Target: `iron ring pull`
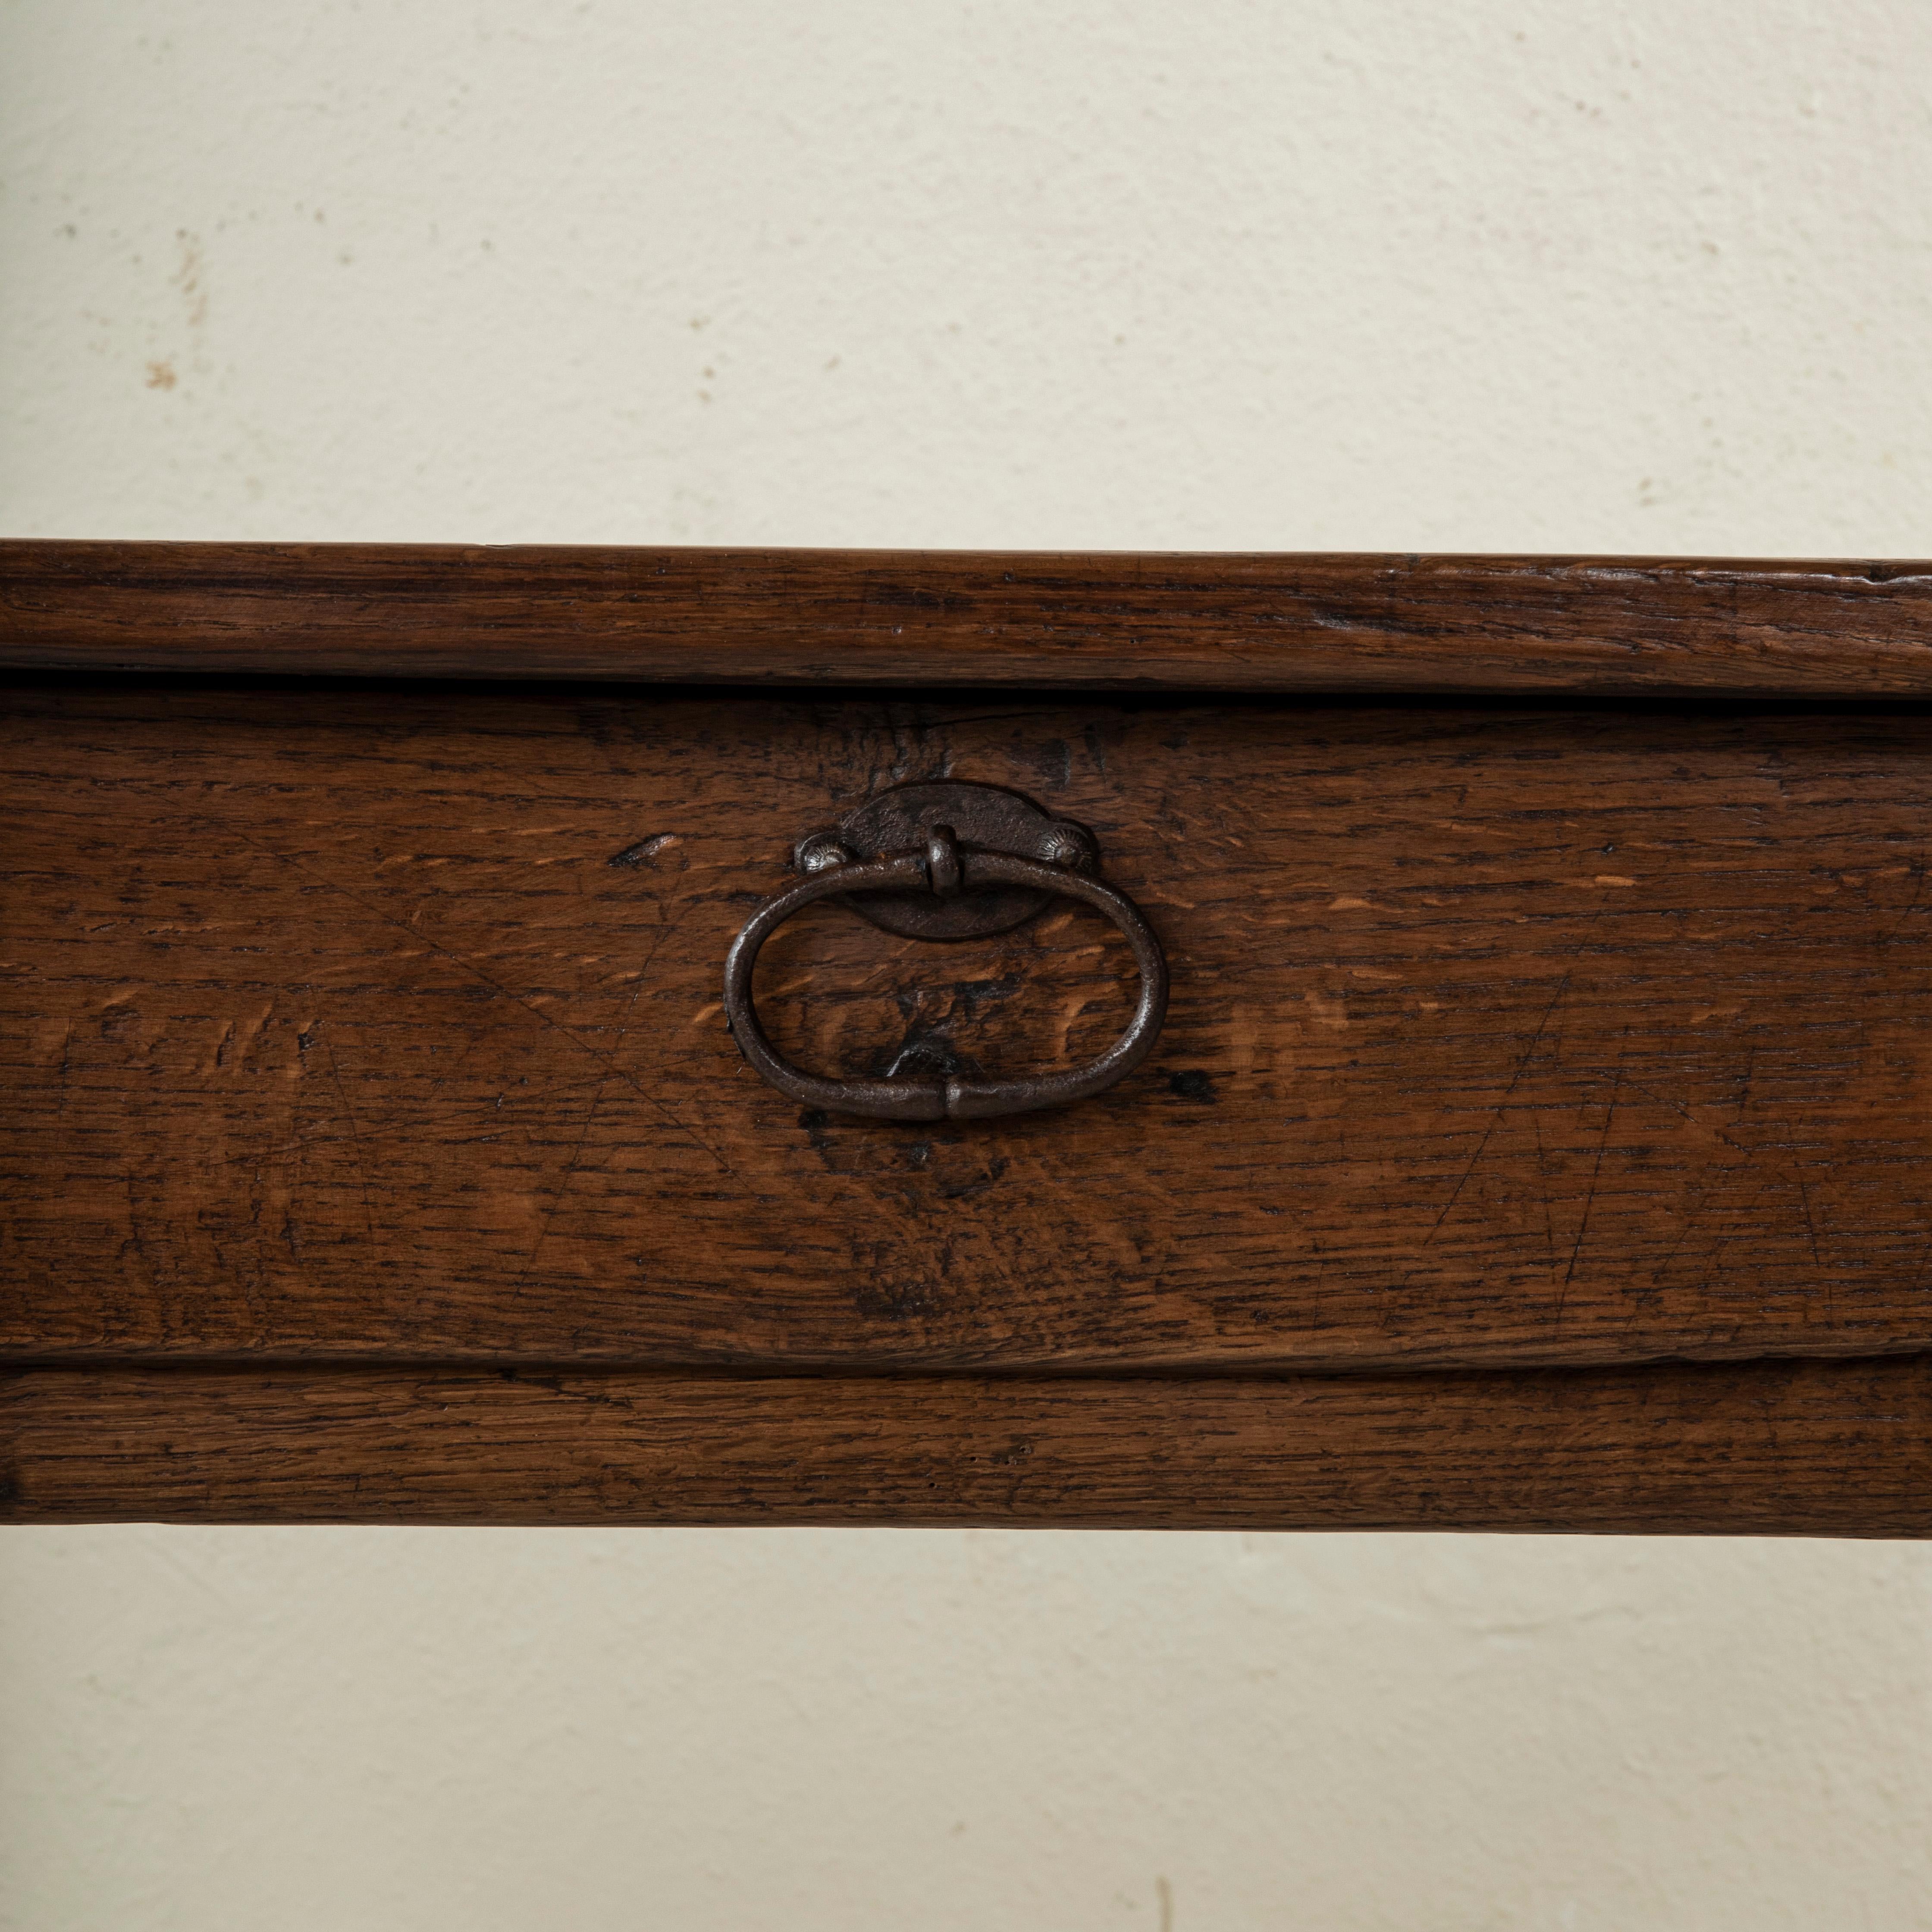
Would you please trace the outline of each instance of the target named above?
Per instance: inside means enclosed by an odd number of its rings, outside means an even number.
[[[1168,997],[1167,965],[1154,932],[1130,898],[1094,878],[1017,856],[958,846],[943,828],[936,828],[925,846],[889,858],[838,864],[819,871],[759,907],[732,944],[724,969],[724,1009],[734,1036],[750,1065],[772,1087],[806,1106],[838,1113],[899,1120],[984,1118],[1040,1110],[1088,1098],[1114,1084],[1142,1063],[1156,1043]],[[1108,916],[1132,947],[1141,981],[1135,1012],[1128,1028],[1106,1052],[1084,1066],[1054,1073],[993,1082],[949,1077],[828,1078],[807,1074],[774,1049],[758,1018],[752,992],[752,974],[762,944],[802,907],[826,897],[930,890],[942,896],[994,884],[1022,886],[1082,901]]]

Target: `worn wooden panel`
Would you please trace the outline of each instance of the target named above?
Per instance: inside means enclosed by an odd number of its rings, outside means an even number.
[[[1376,692],[1668,692],[1932,695],[1932,563],[1900,562],[1302,555],[1061,554],[28,542],[0,542],[0,663],[18,667],[470,677],[1030,686],[1033,687]]]
[[[489,1358],[878,1366],[1407,1366],[1882,1352],[1932,1345],[1932,1042],[1924,883],[1932,738],[1923,716],[988,703],[105,687],[16,692],[0,734],[8,817],[0,1345],[19,1355]],[[882,784],[943,772],[1016,785],[1088,824],[1169,950],[1174,999],[1155,1060],[1109,1095],[1060,1114],[930,1128],[800,1116],[742,1065],[718,1014],[721,959],[748,907],[782,880],[791,839]],[[1094,1046],[1124,1010],[1124,958],[1097,920],[1072,908],[983,946],[920,947],[828,908],[772,943],[760,985],[775,1030],[825,1068],[970,1060],[994,1072]]]
[[[1428,1529],[1896,1536],[1932,1534],[1932,1358],[1456,1376],[1191,1378],[745,1377],[620,1370],[503,1372],[410,1368],[35,1371],[0,1378],[0,1515],[19,1521],[898,1524],[1311,1529]]]

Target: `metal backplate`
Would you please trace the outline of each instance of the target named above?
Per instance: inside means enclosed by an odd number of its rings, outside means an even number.
[[[795,858],[801,869],[812,870],[849,858],[877,859],[923,846],[933,827],[946,825],[965,854],[970,887],[971,850],[991,850],[1088,872],[1095,866],[1095,842],[1082,826],[1053,816],[1021,794],[997,787],[962,780],[914,782],[884,791],[844,815],[835,832],[818,833],[800,842]],[[892,934],[933,940],[964,940],[1004,932],[1038,915],[1053,896],[1025,888],[995,887],[941,898],[931,893],[853,896],[844,902],[850,908]]]

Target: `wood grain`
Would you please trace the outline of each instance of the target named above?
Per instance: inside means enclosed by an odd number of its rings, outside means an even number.
[[[1043,701],[91,686],[16,689],[0,723],[0,783],[10,828],[0,995],[0,1348],[32,1358],[533,1360],[864,1368],[1360,1370],[1884,1353],[1932,1347],[1932,1000],[1925,888],[1932,740],[1924,716]],[[742,1065],[719,1016],[721,961],[747,909],[782,881],[791,841],[884,784],[946,773],[1013,785],[1095,830],[1107,873],[1148,911],[1173,964],[1172,1016],[1155,1060],[1118,1090],[1064,1114],[927,1129],[800,1115]],[[833,908],[799,920],[767,949],[760,998],[781,1045],[826,1071],[922,1061],[1009,1070],[1087,1054],[1118,1025],[1130,975],[1100,921],[1070,905],[999,941],[946,949],[892,940]]]
[[[16,1521],[866,1524],[1256,1529],[1427,1529],[1906,1536],[1932,1534],[1932,1358],[1887,1360],[1452,1376],[1177,1379],[724,1376],[571,1370],[510,1373],[441,1369],[30,1371],[0,1378],[0,1515]]]
[[[1634,558],[959,553],[17,542],[0,544],[0,664],[20,668],[458,678],[944,685],[1261,692],[1932,695],[1932,563]]]

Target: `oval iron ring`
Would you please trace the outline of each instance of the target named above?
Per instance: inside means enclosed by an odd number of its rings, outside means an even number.
[[[981,1118],[1034,1111],[1085,1099],[1112,1086],[1139,1065],[1152,1050],[1164,1018],[1168,995],[1168,970],[1159,943],[1139,910],[1124,894],[1093,878],[1025,858],[958,846],[938,827],[926,847],[890,858],[829,866],[760,906],[734,941],[725,964],[724,1009],[731,1030],[747,1061],[772,1087],[808,1106],[844,1114],[902,1120]],[[778,1054],[763,1030],[752,996],[752,974],[760,950],[770,934],[801,908],[826,897],[928,890],[944,896],[995,884],[1024,886],[1082,901],[1110,917],[1132,946],[1140,979],[1139,994],[1130,1024],[1110,1048],[1088,1064],[1063,1072],[1006,1080],[970,1080],[957,1077],[827,1078],[806,1073]]]

